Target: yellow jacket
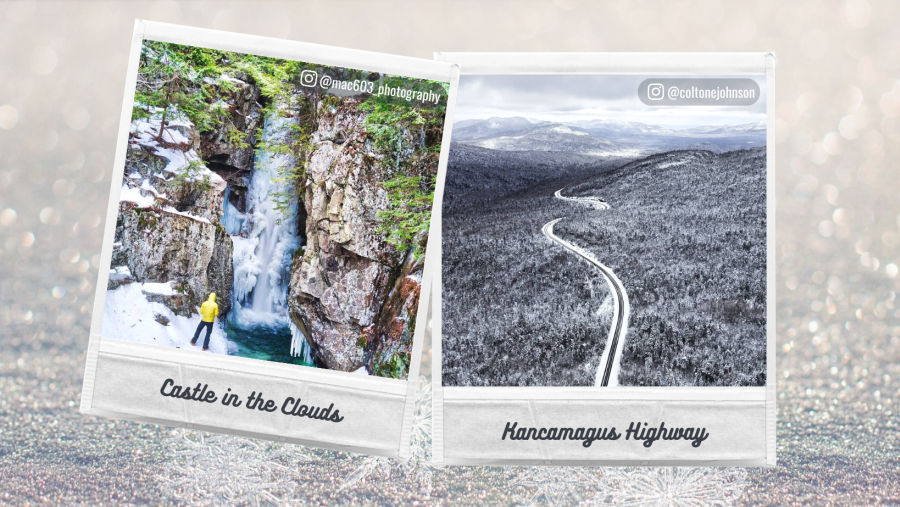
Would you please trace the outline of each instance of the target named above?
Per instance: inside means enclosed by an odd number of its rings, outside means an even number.
[[[216,294],[212,292],[209,296],[207,301],[202,304],[200,308],[201,320],[204,322],[214,322],[216,317],[218,316],[218,306],[216,302]]]

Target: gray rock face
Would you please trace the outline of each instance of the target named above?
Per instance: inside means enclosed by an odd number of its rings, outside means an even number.
[[[191,315],[211,292],[217,292],[221,315],[230,311],[233,272],[232,261],[232,241],[220,223],[226,186],[226,181],[206,168],[195,150],[199,135],[187,125],[167,125],[161,141],[142,132],[139,124],[127,151],[123,196],[117,223],[112,267],[127,266],[135,282],[172,283],[181,289],[177,297],[159,297],[150,294],[149,299],[163,303],[178,315]],[[166,139],[179,139],[180,143],[165,142]]]
[[[390,165],[378,163],[385,157],[376,151],[364,125],[366,113],[359,110],[355,101],[345,99],[337,111],[331,114],[321,108],[318,127],[312,138],[315,149],[308,156],[306,168],[308,178],[304,198],[307,243],[304,255],[294,261],[289,289],[289,309],[293,321],[302,323],[318,359],[331,369],[349,371],[365,366],[368,371],[380,374],[379,360],[400,351],[405,336],[410,347],[414,320],[404,308],[417,306],[421,265],[412,261],[404,262],[408,255],[387,242],[386,235],[378,232],[379,224],[378,213],[389,207],[387,191],[379,183],[392,177]]]
[[[143,295],[148,301],[160,303],[172,310],[177,315],[189,316],[195,312],[195,307],[191,303],[191,298],[190,294],[180,292],[185,290],[184,284],[174,284],[175,292],[171,294],[161,294],[146,290],[142,290]],[[160,315],[155,315],[153,319],[167,326],[168,318],[165,323],[160,321]]]
[[[390,268],[379,263],[341,250],[338,245],[338,253],[321,253],[307,262],[302,260],[294,264],[299,267],[293,271],[290,286],[289,304],[292,312],[304,322],[312,335],[313,345],[322,361],[330,368],[347,371],[357,369],[365,364],[365,350],[357,344],[364,329],[373,325],[391,277]]]
[[[231,309],[231,296],[233,280],[233,245],[231,237],[227,234],[223,226],[216,221],[215,226],[215,238],[213,244],[213,249],[206,272],[207,284],[207,291],[217,293],[217,302],[222,316]]]
[[[216,292],[221,314],[227,313],[230,309],[232,241],[222,227],[190,217],[162,210],[132,208],[120,211],[117,227],[120,236],[115,239],[127,247],[124,252],[128,267],[135,280],[143,282],[174,282],[183,286],[184,298],[170,305],[163,301],[177,314],[192,314],[211,292]]]
[[[252,171],[254,162],[254,145],[253,132],[262,125],[261,107],[259,103],[260,95],[259,88],[240,79],[227,78],[235,90],[226,90],[220,86],[219,92],[227,106],[229,117],[221,128],[208,132],[199,133],[199,148],[206,161],[222,164],[244,171]]]

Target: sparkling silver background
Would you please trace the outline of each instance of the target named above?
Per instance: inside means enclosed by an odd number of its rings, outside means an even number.
[[[371,2],[345,0],[333,2],[0,2],[0,503],[64,503],[411,504],[694,505],[819,504],[900,504],[900,443],[897,430],[900,405],[900,277],[897,159],[900,147],[900,4],[873,0],[773,2],[708,1],[632,2],[543,1]],[[307,448],[80,416],[77,411],[92,300],[132,26],[135,17],[428,58],[436,51],[776,51],[777,105],[778,350],[779,467],[774,469],[530,469],[477,467],[433,469],[427,465],[428,389],[422,390],[414,460],[406,464]]]

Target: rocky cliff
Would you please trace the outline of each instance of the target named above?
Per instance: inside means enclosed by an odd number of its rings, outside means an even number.
[[[218,128],[200,133],[199,150],[207,164],[213,171],[252,171],[254,163],[254,131],[262,125],[262,119],[259,88],[243,79],[222,76],[215,83],[219,85],[217,97],[227,107],[227,116],[223,125]],[[225,82],[229,86],[221,86]]]
[[[166,110],[145,108],[147,116],[133,121],[121,197],[112,267],[116,274],[109,289],[131,281],[169,284],[144,293],[149,300],[162,302],[178,314],[191,315],[210,292],[217,292],[221,315],[230,312],[236,285],[239,303],[248,307],[281,293],[263,282],[286,279],[273,263],[289,271],[287,306],[295,342],[305,336],[317,365],[341,371],[364,369],[374,375],[405,378],[408,370],[423,269],[421,251],[427,238],[420,228],[398,241],[384,212],[397,212],[398,196],[387,183],[394,179],[415,185],[427,199],[436,173],[442,123],[405,107],[388,106],[378,121],[370,121],[379,106],[351,97],[322,96],[305,90],[263,95],[251,78],[233,70],[230,76],[203,79],[201,98],[211,101],[210,116],[196,115],[197,127],[173,106]],[[278,248],[278,238],[262,238],[275,227],[289,227],[291,249]],[[274,211],[295,208],[300,208],[278,219]],[[225,207],[228,211],[229,230],[221,224]],[[235,264],[246,276],[235,276]],[[416,213],[423,213],[420,195]]]
[[[178,314],[187,315],[196,312],[196,308],[212,292],[217,292],[220,313],[224,315],[230,310],[233,273],[231,239],[220,222],[227,184],[223,176],[211,170],[199,154],[200,145],[206,145],[218,157],[230,153],[225,159],[252,170],[252,145],[236,146],[234,136],[228,141],[225,136],[235,123],[247,128],[254,125],[254,113],[260,106],[250,107],[248,102],[259,97],[248,84],[237,88],[237,97],[230,100],[234,122],[227,122],[218,131],[200,133],[187,120],[169,120],[161,130],[159,117],[134,121],[126,158],[125,175],[121,194],[112,267],[127,266],[133,280],[140,282],[171,283],[177,295],[160,300]]]
[[[399,251],[380,230],[379,213],[390,207],[388,193],[382,184],[401,169],[425,171],[437,169],[436,153],[431,159],[422,155],[428,139],[424,127],[402,129],[400,145],[408,147],[395,154],[378,150],[366,123],[367,114],[355,99],[344,99],[336,106],[319,106],[318,121],[311,140],[313,148],[307,156],[304,202],[306,213],[306,250],[293,262],[289,296],[289,307],[292,320],[307,336],[317,361],[332,369],[347,371],[364,367],[371,373],[387,376],[405,376],[410,354],[423,265],[409,250]]]

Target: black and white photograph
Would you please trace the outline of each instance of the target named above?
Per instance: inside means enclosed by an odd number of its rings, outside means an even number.
[[[708,76],[718,82],[751,82],[753,98],[735,106],[723,89],[678,106],[677,98],[697,98],[697,89],[656,84],[683,81],[670,76],[628,75],[463,75],[460,81],[442,209],[442,385],[452,386],[766,386],[767,227],[766,76]],[[668,99],[655,106],[653,94],[665,92]]]

